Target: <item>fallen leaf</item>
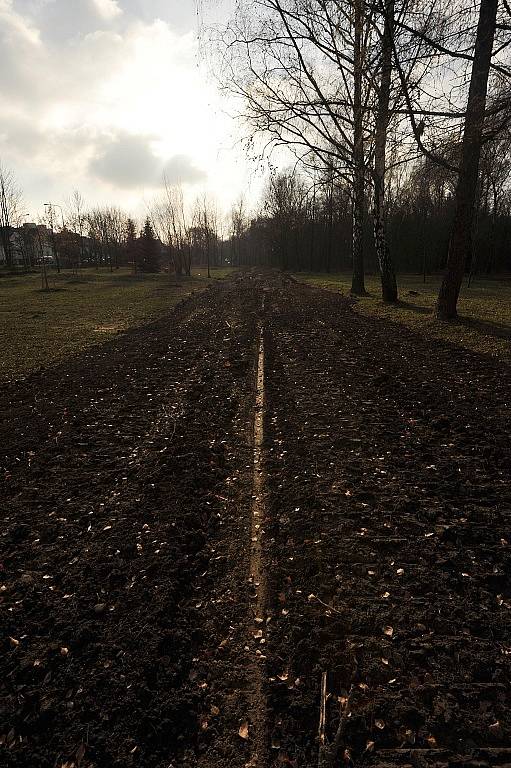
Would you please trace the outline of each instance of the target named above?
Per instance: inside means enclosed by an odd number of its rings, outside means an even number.
[[[249,724],[247,720],[244,720],[241,724],[238,733],[240,737],[241,738],[245,740],[249,740]]]
[[[392,626],[385,626],[383,629],[383,633],[387,636],[392,637],[394,631]]]
[[[78,748],[76,754],[76,759],[78,768],[80,768],[80,765],[85,755],[86,750],[86,746],[82,743]]]

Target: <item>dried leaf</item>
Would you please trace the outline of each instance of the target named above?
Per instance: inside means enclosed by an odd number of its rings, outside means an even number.
[[[78,768],[80,768],[80,765],[85,755],[86,750],[86,746],[82,743],[78,748],[76,754],[76,759]]]
[[[387,636],[392,637],[394,632],[393,627],[391,626],[385,626],[383,629],[383,633]]]
[[[381,719],[376,719],[375,721],[375,725],[378,729],[383,730],[385,727],[385,721]]]
[[[249,739],[249,724],[247,720],[244,720],[241,724],[239,728],[238,734],[242,739],[247,740]]]

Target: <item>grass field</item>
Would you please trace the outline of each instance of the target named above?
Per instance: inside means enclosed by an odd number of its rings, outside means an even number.
[[[424,285],[422,276],[405,275],[399,276],[400,302],[397,306],[386,305],[381,301],[379,276],[367,276],[366,281],[367,297],[356,299],[354,310],[364,315],[375,316],[401,324],[428,337],[445,340],[462,347],[493,356],[511,359],[511,279],[496,280],[476,279],[472,287],[468,288],[464,284],[458,307],[459,317],[457,322],[443,323],[436,320],[433,313],[441,278],[437,276],[427,277]],[[351,276],[347,274],[322,274],[296,273],[295,278],[300,281],[349,295],[351,284]]]
[[[197,269],[192,278],[177,278],[165,274],[136,276],[122,269],[114,272],[85,270],[78,277],[70,273],[52,274],[50,284],[53,290],[46,292],[41,291],[41,280],[38,274],[0,278],[0,381],[22,377],[41,365],[50,365],[91,345],[101,343],[119,332],[151,321],[172,307],[178,300],[195,291],[203,289],[208,283],[205,270]],[[225,269],[213,269],[212,278],[222,278],[231,270]]]

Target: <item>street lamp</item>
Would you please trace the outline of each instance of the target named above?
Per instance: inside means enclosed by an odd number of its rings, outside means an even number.
[[[59,208],[61,213],[62,224],[62,228],[65,229],[65,227],[63,209],[61,205],[49,202],[50,203],[44,203],[44,206],[49,206],[50,210],[55,207]]]

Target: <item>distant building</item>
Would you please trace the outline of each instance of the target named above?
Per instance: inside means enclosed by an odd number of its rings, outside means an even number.
[[[52,263],[56,260],[50,230],[44,225],[33,223],[26,223],[19,227],[11,227],[9,236],[12,267],[18,268],[23,267],[27,268],[36,266],[43,260],[48,263]],[[7,266],[8,260],[2,237],[0,241],[0,266]]]

